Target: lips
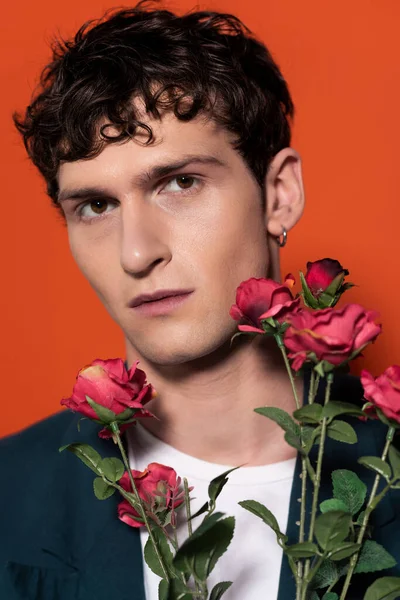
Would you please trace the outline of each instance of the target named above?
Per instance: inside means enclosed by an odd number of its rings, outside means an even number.
[[[194,290],[185,289],[180,290],[159,290],[152,294],[142,294],[135,297],[129,304],[130,307],[133,308],[137,307],[143,304],[155,302],[159,300],[176,296],[181,296],[186,295],[192,292]]]

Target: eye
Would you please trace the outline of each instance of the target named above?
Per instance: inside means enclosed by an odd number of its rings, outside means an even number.
[[[111,204],[109,200],[97,198],[82,203],[76,207],[75,211],[78,215],[81,220],[86,221],[98,220],[104,216],[102,215],[108,214],[102,209],[106,206]],[[89,209],[94,212],[92,214],[85,213],[85,209]]]
[[[182,192],[180,191],[190,190],[194,188],[194,182],[200,183],[199,178],[189,175],[183,174],[181,175],[175,176],[169,180],[167,184],[164,186],[163,191],[166,190],[171,191],[175,191]],[[177,188],[174,189],[170,187],[173,182],[179,183],[178,184]]]

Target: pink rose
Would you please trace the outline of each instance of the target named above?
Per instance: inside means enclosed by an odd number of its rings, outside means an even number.
[[[180,488],[181,480],[173,468],[157,463],[150,463],[143,472],[135,470],[131,470],[138,493],[143,502],[147,516],[154,519],[158,513],[164,513],[173,510],[182,504],[183,500],[183,492]],[[119,519],[133,527],[142,527],[143,523],[138,512],[124,499],[118,506],[118,513]],[[118,483],[128,492],[133,492],[130,480],[129,475],[126,471]],[[174,514],[171,514],[172,521],[174,524]]]
[[[241,283],[237,289],[236,296],[236,304],[232,305],[229,315],[237,321],[244,320],[245,324],[237,325],[240,331],[264,333],[262,326],[261,319],[266,319],[272,317],[281,324],[285,320],[287,315],[298,307],[300,302],[300,298],[293,299],[293,297],[289,287],[292,287],[295,281],[293,275],[288,274],[285,279],[284,284],[279,283],[271,279],[255,278],[251,278]]]
[[[97,422],[107,425],[105,421],[101,420],[86,398],[86,396],[98,404],[114,413],[120,419],[116,419],[119,423],[130,420],[129,424],[122,425],[121,433],[133,422],[132,417],[142,417],[153,416],[149,412],[143,409],[143,405],[147,403],[155,394],[153,387],[146,383],[146,375],[141,369],[137,368],[138,361],[127,371],[121,358],[107,360],[97,359],[90,365],[83,367],[78,373],[71,397],[62,399],[61,404]],[[99,437],[108,438],[112,436],[111,430],[105,428],[99,432]]]
[[[400,365],[392,365],[385,370],[383,374],[375,378],[364,368],[361,372],[361,382],[364,389],[364,395],[366,400],[373,405],[366,408],[365,412],[371,416],[376,415],[376,408],[380,409],[387,419],[391,419],[400,423]]]
[[[374,341],[381,332],[382,325],[377,325],[374,320],[379,314],[375,311],[365,310],[360,304],[349,304],[340,309],[328,308],[316,311],[310,311],[306,309],[300,309],[289,315],[287,319],[290,325],[286,331],[283,340],[289,351],[288,357],[294,360],[292,364],[294,370],[298,371],[306,360],[312,360],[316,362],[326,361],[332,365],[337,366],[354,357],[369,343]]]

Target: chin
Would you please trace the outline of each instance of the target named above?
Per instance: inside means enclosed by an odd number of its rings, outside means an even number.
[[[160,335],[154,343],[149,344],[149,339],[145,340],[141,343],[135,335],[136,344],[131,343],[133,355],[137,354],[138,358],[142,356],[144,360],[158,366],[172,366],[198,362],[201,368],[205,368],[208,364],[213,365],[220,359],[226,356],[230,351],[230,339],[234,332],[225,332],[219,336],[216,334],[211,338],[207,337],[207,333],[203,328],[202,333],[204,338],[197,333],[196,335],[192,334],[187,336],[183,339],[177,335],[164,339]]]

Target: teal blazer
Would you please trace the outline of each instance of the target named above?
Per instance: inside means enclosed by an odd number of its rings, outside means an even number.
[[[18,433],[0,440],[0,600],[144,600],[143,563],[139,532],[123,523],[117,517],[118,494],[104,501],[97,500],[93,492],[93,473],[76,457],[67,451],[59,453],[58,448],[65,444],[81,441],[92,445],[103,456],[119,456],[117,447],[109,440],[103,440],[98,437],[99,426],[87,420],[82,422],[80,434],[77,430],[79,415],[66,410],[49,417]],[[387,429],[378,421],[361,422],[352,417],[351,422],[358,434],[358,444],[350,445],[328,440],[326,446],[324,476],[321,488],[321,500],[332,497],[329,472],[337,468],[353,469],[370,486],[374,478],[374,473],[357,464],[356,460],[359,455],[381,454]],[[381,503],[373,514],[373,538],[384,545],[400,563],[400,492],[394,490]],[[348,374],[336,375],[331,398],[362,403],[363,394],[359,378]],[[290,543],[297,542],[300,487],[300,463],[297,459],[290,502],[288,534]],[[295,600],[295,587],[292,575],[284,556],[280,575],[279,600]],[[357,575],[347,597],[351,600],[362,600],[364,590],[374,577]],[[380,572],[384,575],[400,575],[400,567]],[[308,394],[309,377],[305,373],[305,399]],[[323,397],[324,385],[320,385],[319,402]]]

